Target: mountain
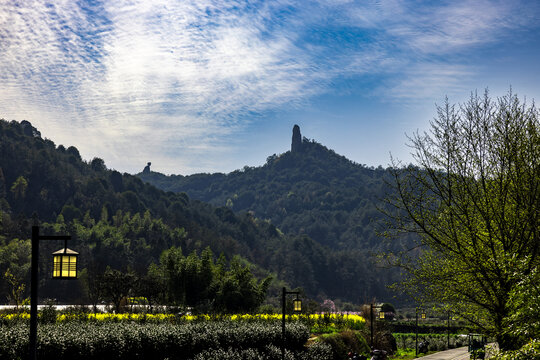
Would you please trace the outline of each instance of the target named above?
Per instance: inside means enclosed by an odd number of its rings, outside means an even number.
[[[373,250],[381,248],[381,238],[377,236],[376,225],[381,216],[377,208],[390,190],[387,184],[390,173],[381,167],[374,169],[355,163],[314,141],[305,138],[300,142],[300,131],[297,124],[294,129],[291,150],[279,155],[269,156],[265,165],[258,167],[248,167],[226,174],[197,174],[188,176],[176,175],[168,176],[148,170],[137,175],[142,180],[166,191],[184,192],[191,198],[207,202],[217,206],[226,206],[238,213],[249,213],[258,218],[267,220],[282,232],[288,235],[306,235],[321,244],[336,250]]]
[[[0,274],[2,278],[8,268],[27,283],[29,276],[29,243],[30,229],[35,217],[41,222],[42,233],[69,233],[73,239],[70,244],[81,253],[79,267],[82,271],[93,268],[102,270],[107,266],[122,270],[130,269],[144,275],[150,264],[158,262],[162,252],[174,246],[180,247],[186,255],[196,250],[200,254],[205,247],[210,247],[216,256],[223,252],[229,260],[237,254],[255,265],[269,247],[276,248],[286,241],[274,231],[272,226],[249,215],[236,215],[226,207],[216,207],[190,198],[184,193],[167,193],[143,182],[137,177],[107,169],[103,160],[96,158],[88,162],[82,160],[76,147],[57,145],[51,140],[41,138],[40,132],[27,121],[20,122],[0,120]],[[48,241],[40,244],[42,273],[51,273],[49,253],[64,245]],[[49,295],[50,281],[44,277],[43,296]],[[6,281],[0,283],[0,298],[7,290]],[[262,277],[269,273],[266,269],[256,268]],[[80,292],[67,300],[82,296]],[[50,297],[63,297],[61,293]]]
[[[245,167],[227,174],[222,173],[167,176],[150,170],[150,166],[136,176],[166,191],[184,192],[190,197],[218,206],[225,206],[238,214],[252,214],[255,218],[262,219],[275,226],[277,233],[305,241],[295,245],[294,255],[285,255],[302,259],[302,253],[308,253],[307,274],[315,273],[315,277],[302,280],[314,287],[324,285],[325,294],[340,296],[351,301],[366,300],[371,296],[389,296],[384,286],[399,278],[396,270],[380,269],[375,266],[372,255],[391,246],[394,251],[402,250],[408,243],[407,238],[388,244],[380,235],[382,214],[377,207],[385,206],[382,201],[392,189],[387,185],[390,178],[390,171],[381,167],[371,168],[351,161],[313,140],[301,137],[300,128],[295,124],[292,137],[291,150],[279,155],[274,154],[268,157],[264,165],[257,167]],[[313,249],[320,250],[323,255],[312,255]],[[316,269],[325,269],[321,273]]]
[[[40,132],[27,121],[20,122],[0,120],[0,271],[3,275],[7,268],[28,280],[29,244],[28,239],[33,218],[40,219],[44,233],[67,233],[73,236],[72,246],[80,252],[80,269],[88,272],[107,267],[145,273],[150,264],[158,262],[161,254],[172,247],[180,247],[185,255],[210,247],[216,257],[222,253],[228,258],[239,255],[252,265],[252,269],[260,278],[273,273],[275,280],[272,291],[277,292],[284,281],[291,287],[302,287],[307,295],[318,300],[330,299],[354,302],[391,298],[386,286],[397,278],[396,272],[375,268],[370,252],[380,247],[381,240],[370,229],[374,228],[366,209],[375,214],[373,189],[381,189],[384,170],[366,168],[355,164],[312,141],[304,140],[294,146],[297,151],[269,157],[267,164],[259,168],[248,168],[228,174],[202,174],[186,177],[178,176],[168,177],[150,171],[150,163],[144,173],[136,176],[108,169],[102,159],[83,160],[75,146],[56,145],[52,140],[42,138]],[[60,290],[44,277],[40,289],[42,297],[54,297],[71,301],[83,299],[83,288],[75,292]],[[43,258],[40,263],[42,273],[50,273],[49,254],[62,245],[46,242],[40,245]],[[185,191],[171,182],[167,189],[163,184],[179,178],[186,183]],[[8,291],[3,281],[0,285],[0,296]]]

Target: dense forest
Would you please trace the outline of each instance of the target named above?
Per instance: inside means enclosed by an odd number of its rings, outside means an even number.
[[[396,253],[412,242],[405,237],[386,242],[380,234],[384,232],[384,223],[381,208],[385,206],[383,201],[392,189],[389,169],[368,167],[349,160],[313,140],[301,138],[300,129],[294,126],[291,150],[279,155],[274,154],[268,157],[266,163],[259,167],[248,167],[225,174],[166,175],[151,171],[149,166],[136,176],[164,190],[185,193],[194,199],[229,208],[237,214],[250,214],[275,226],[278,233],[303,238],[310,243],[303,248],[325,249],[323,253],[330,254],[324,261],[330,268],[339,273],[341,282],[334,284],[330,281],[325,288],[332,288],[332,293],[339,293],[349,299],[356,300],[373,293],[373,289],[364,285],[380,282],[386,284],[396,278],[396,273],[388,269],[384,270],[373,268],[373,255],[380,251],[391,250]],[[323,273],[316,273],[316,280],[325,282]],[[339,287],[350,288],[351,292],[339,291]],[[308,284],[312,279],[304,279]]]
[[[336,250],[368,250],[379,249],[383,246],[376,230],[381,214],[377,207],[381,205],[389,190],[387,183],[389,172],[381,167],[377,168],[370,168],[355,163],[314,141],[304,138],[300,146],[294,151],[288,151],[282,154],[269,156],[265,165],[258,167],[248,167],[226,174],[218,173],[212,174],[176,175],[166,176],[160,173],[145,171],[136,176],[166,191],[184,192],[192,198],[220,206],[225,206],[237,213],[250,213],[258,218],[267,220],[285,234],[294,235],[306,235],[321,244]]]
[[[30,226],[39,220],[43,233],[71,234],[73,239],[69,245],[80,253],[80,268],[87,278],[115,269],[144,276],[172,248],[180,249],[185,258],[202,259],[205,248],[210,248],[214,263],[222,253],[231,276],[248,269],[261,280],[273,277],[268,292],[276,295],[282,284],[304,289],[306,295],[319,300],[330,298],[353,302],[391,297],[385,286],[397,278],[395,272],[373,267],[371,251],[378,248],[381,241],[372,230],[371,218],[376,214],[371,189],[380,189],[374,194],[383,194],[383,171],[363,168],[313,142],[304,142],[303,152],[272,156],[263,168],[246,168],[228,175],[202,175],[189,178],[193,188],[198,187],[200,194],[188,189],[184,192],[161,190],[135,176],[108,169],[101,158],[84,161],[75,146],[56,145],[52,140],[42,138],[38,130],[27,121],[17,122],[0,120],[0,271],[3,277],[7,269],[22,283],[29,282]],[[59,292],[57,283],[53,286],[47,276],[41,275],[41,297],[57,297],[60,301],[89,302],[89,281],[80,281],[78,285],[62,284],[64,290]],[[44,242],[41,246],[40,274],[50,274],[50,253],[63,245]],[[335,173],[336,181],[328,181],[324,190],[313,185],[316,179],[323,179],[330,171]],[[325,158],[321,155],[333,156],[334,169],[314,161]],[[5,300],[9,290],[8,281],[1,281],[0,296]],[[359,188],[345,188],[344,184],[358,182],[358,176],[365,180]],[[277,206],[271,199],[272,194],[280,194],[287,190]],[[162,174],[149,173],[152,178],[167,180]],[[215,194],[214,199],[199,196],[206,192]],[[234,185],[222,180],[228,178],[237,179]],[[300,165],[312,158],[313,164]],[[305,173],[312,177],[312,181],[305,180]]]

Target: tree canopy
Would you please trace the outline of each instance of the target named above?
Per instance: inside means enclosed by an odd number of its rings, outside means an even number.
[[[396,165],[393,170],[396,191],[389,201],[395,211],[389,212],[392,228],[398,232],[419,234],[418,243],[409,252],[396,254],[390,259],[409,272],[404,288],[420,301],[444,304],[496,336],[501,347],[506,350],[520,343],[503,329],[507,318],[516,312],[527,311],[517,300],[511,303],[510,298],[517,285],[516,278],[527,279],[540,265],[539,249],[540,163],[539,111],[532,105],[528,105],[511,92],[496,100],[491,99],[487,91],[482,96],[473,93],[467,103],[459,106],[451,105],[447,100],[443,106],[437,107],[437,117],[431,122],[431,132],[417,133],[410,139],[417,165],[403,168]]]

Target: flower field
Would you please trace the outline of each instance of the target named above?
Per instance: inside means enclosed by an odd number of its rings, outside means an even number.
[[[243,322],[273,323],[282,321],[282,314],[244,314],[222,315],[186,315],[168,314],[160,313],[156,314],[148,313],[122,313],[118,314],[110,313],[61,313],[55,314],[57,323],[62,323],[74,321],[93,322],[107,322],[170,323],[175,324],[179,323],[194,322],[222,321]],[[292,315],[286,315],[286,322],[300,322],[308,326],[312,333],[325,333],[339,331],[344,329],[353,330],[361,330],[365,324],[365,319],[357,314],[324,313],[326,314]],[[7,325],[17,322],[22,322],[29,321],[30,314],[26,312],[20,313],[0,314],[0,323]],[[40,318],[44,317],[41,312]]]

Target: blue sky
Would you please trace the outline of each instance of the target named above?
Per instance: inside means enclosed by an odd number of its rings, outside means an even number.
[[[472,91],[488,88],[493,97],[505,95],[510,87],[521,97],[540,100],[540,3],[536,1],[359,1],[337,0],[301,1],[240,1],[186,0],[34,1],[0,0],[0,118],[31,121],[44,136],[60,144],[77,146],[85,160],[102,157],[109,168],[135,173],[152,161],[152,170],[170,174],[189,174],[199,172],[228,172],[245,166],[263,165],[267,156],[289,150],[293,124],[300,124],[302,134],[361,164],[387,166],[391,155],[410,162],[406,134],[427,130],[439,104],[448,96],[451,103],[464,102]]]

